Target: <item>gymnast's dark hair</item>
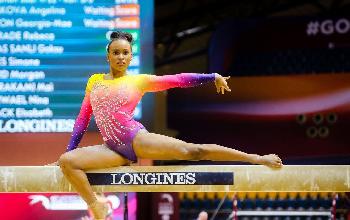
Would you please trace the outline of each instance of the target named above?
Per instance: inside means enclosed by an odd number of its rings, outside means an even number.
[[[133,37],[130,33],[126,32],[119,31],[115,31],[110,34],[110,40],[106,47],[107,52],[109,52],[109,48],[112,42],[116,40],[122,39],[127,40],[130,44],[131,46],[133,42]]]

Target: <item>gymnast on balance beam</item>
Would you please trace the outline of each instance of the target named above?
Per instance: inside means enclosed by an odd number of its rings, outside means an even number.
[[[183,88],[197,86],[205,83],[214,82],[218,93],[224,94],[225,91],[231,91],[226,82],[230,77],[224,77],[216,73],[207,74],[187,73],[159,76],[145,74],[133,75],[128,75],[126,71],[133,57],[132,50],[133,39],[131,33],[119,32],[111,33],[110,40],[107,46],[107,60],[110,66],[110,73],[94,73],[88,80],[85,93],[80,112],[75,122],[70,142],[65,153],[53,165],[59,165],[64,175],[88,205],[94,215],[95,219],[104,219],[107,214],[108,209],[104,202],[100,201],[94,193],[85,173],[86,170],[99,169],[127,165],[139,158],[145,158],[157,160],[201,160],[224,161],[240,161],[280,168],[282,164],[281,158],[274,154],[265,155],[249,154],[215,144],[200,144],[188,143],[178,139],[158,134],[148,132],[143,125],[133,119],[134,110],[138,103],[146,92],[155,92],[177,87]],[[88,126],[92,113],[94,114],[98,128],[103,137],[104,143],[99,145],[76,148]]]

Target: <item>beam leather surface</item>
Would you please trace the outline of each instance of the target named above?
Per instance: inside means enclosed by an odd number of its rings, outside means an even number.
[[[264,166],[256,165],[201,165],[195,166],[127,166],[105,169],[87,171],[88,175],[94,174],[88,178],[96,178],[96,175],[102,175],[102,180],[114,178],[119,175],[118,179],[113,179],[110,185],[93,185],[94,190],[98,192],[206,192],[214,192],[227,191],[236,192],[251,191],[262,192],[295,191],[299,192],[306,191],[346,192],[350,191],[350,165],[286,165],[279,169],[272,169]],[[59,167],[55,166],[0,166],[0,192],[76,192],[62,174]],[[205,177],[207,181],[215,180],[220,182],[223,174],[227,174],[234,179],[228,179],[229,183],[224,183],[224,185],[212,185],[208,183],[201,185],[199,180],[194,178],[200,177],[202,172],[209,176]],[[144,178],[143,185],[134,185],[142,182]],[[164,175],[168,177],[165,182]],[[217,176],[211,178],[211,175]],[[117,182],[122,185],[116,185]]]

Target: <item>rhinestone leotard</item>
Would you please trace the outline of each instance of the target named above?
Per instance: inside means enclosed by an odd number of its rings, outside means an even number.
[[[85,94],[79,114],[75,122],[71,138],[66,151],[74,150],[78,145],[82,137],[88,126],[92,113],[94,114],[97,125],[104,141],[109,148],[131,161],[136,161],[137,158],[132,147],[132,140],[140,129],[145,129],[143,125],[135,120],[133,118],[135,108],[141,99],[144,93],[160,91],[176,87],[191,87],[216,80],[214,74],[181,73],[181,74],[158,76],[145,74],[133,75],[127,75],[111,80],[104,79],[104,74],[97,73],[92,75],[89,79],[86,87]]]

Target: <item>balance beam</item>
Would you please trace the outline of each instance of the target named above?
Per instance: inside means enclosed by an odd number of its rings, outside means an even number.
[[[258,165],[193,165],[191,166],[124,166],[116,168],[93,170],[87,172],[89,180],[96,192],[224,192],[245,192],[249,191],[262,192],[289,192],[293,191],[300,192],[346,192],[350,191],[350,165],[286,165],[279,169],[274,169]],[[55,166],[0,166],[0,192],[76,192],[62,174],[59,167]]]

